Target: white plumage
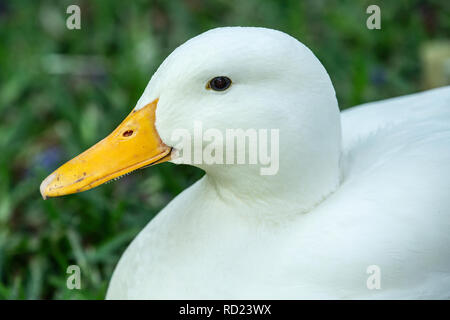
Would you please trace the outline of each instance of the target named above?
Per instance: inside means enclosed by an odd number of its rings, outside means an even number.
[[[170,133],[177,128],[191,128],[195,119],[212,128],[280,128],[280,170],[276,176],[261,176],[253,166],[199,165],[207,172],[203,178],[174,199],[145,228],[131,244],[122,257],[111,280],[107,298],[267,299],[338,298],[450,298],[450,87],[364,105],[339,113],[333,87],[325,69],[308,48],[286,34],[264,28],[220,28],[205,33],[183,44],[170,55],[154,75],[137,105],[138,109],[157,98],[156,127],[164,143],[174,146]],[[213,76],[227,75],[234,81],[229,91],[220,93],[205,90],[204,84]],[[377,265],[381,271],[381,289],[367,289],[367,267]]]

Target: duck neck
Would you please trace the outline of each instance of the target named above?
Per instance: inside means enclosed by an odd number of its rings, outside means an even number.
[[[246,212],[255,212],[257,216],[272,217],[289,216],[309,212],[336,190],[340,183],[341,172],[340,167],[340,130],[335,139],[331,139],[328,143],[320,142],[316,144],[306,140],[300,142],[301,147],[280,143],[279,171],[272,175],[262,175],[259,165],[250,165],[208,166],[203,168],[206,172],[206,176],[203,182],[216,192],[219,198],[227,204],[236,208],[244,208]]]

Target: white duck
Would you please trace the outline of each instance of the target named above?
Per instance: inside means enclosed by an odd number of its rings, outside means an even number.
[[[260,175],[258,165],[197,165],[206,171],[205,176],[170,202],[130,244],[115,270],[107,294],[110,299],[174,298],[277,299],[288,298],[450,298],[450,87],[369,104],[340,113],[333,86],[324,67],[309,49],[295,39],[281,32],[263,28],[228,27],[211,30],[188,41],[175,50],[163,63],[152,78],[132,113],[112,134],[90,149],[61,167],[42,182],[41,191],[44,198],[86,190],[140,167],[169,160],[178,163],[173,133],[178,127],[193,131],[194,121],[201,121],[204,126],[222,131],[228,128],[279,128],[279,172],[275,175]],[[232,85],[221,91],[214,90],[207,84],[217,76],[229,77]],[[375,289],[366,283],[371,276],[377,276]]]

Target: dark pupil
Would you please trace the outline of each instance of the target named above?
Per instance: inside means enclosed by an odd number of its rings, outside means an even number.
[[[226,77],[215,77],[211,82],[211,88],[214,90],[219,90],[219,91],[227,89],[229,86],[231,81]]]

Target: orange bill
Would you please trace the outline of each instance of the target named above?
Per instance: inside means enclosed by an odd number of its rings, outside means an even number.
[[[121,124],[108,136],[87,150],[63,165],[51,174],[41,183],[40,190],[43,198],[60,196],[85,191],[118,177],[140,168],[170,160],[171,147],[164,144],[161,140],[154,125],[155,119],[155,112],[158,100],[156,100],[139,110],[133,110]]]

